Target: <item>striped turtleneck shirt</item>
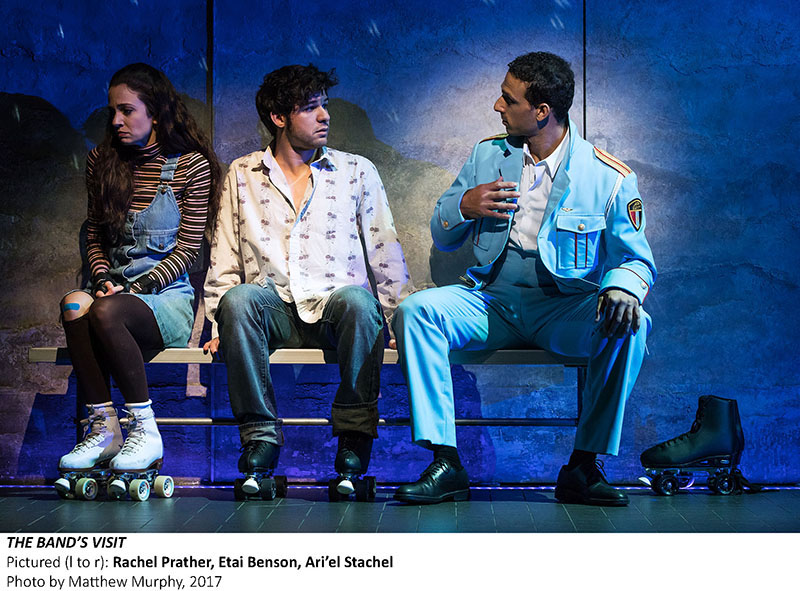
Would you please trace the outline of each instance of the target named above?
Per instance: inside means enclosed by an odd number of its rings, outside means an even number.
[[[209,163],[204,156],[196,152],[180,155],[173,180],[169,183],[176,198],[181,215],[176,247],[148,274],[148,278],[153,279],[161,290],[189,270],[197,257],[201,246],[208,212],[208,204],[211,185],[211,172]],[[157,142],[141,149],[134,162],[134,193],[130,211],[144,211],[154,199],[160,180],[161,168],[167,158]],[[99,220],[93,215],[95,195],[89,190],[87,250],[92,277],[110,269],[110,264],[106,251],[102,244]],[[93,185],[88,181],[92,178],[97,157],[96,149],[92,149],[87,158],[86,176],[88,187]]]

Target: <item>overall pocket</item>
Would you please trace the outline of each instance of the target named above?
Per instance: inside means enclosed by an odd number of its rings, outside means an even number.
[[[556,220],[557,238],[558,268],[562,270],[591,269],[595,266],[596,256],[602,231],[606,228],[605,216],[598,214],[571,214],[569,215],[559,215]]]
[[[177,228],[171,230],[145,231],[145,239],[146,247],[148,251],[164,254],[171,252],[175,247],[177,243]]]

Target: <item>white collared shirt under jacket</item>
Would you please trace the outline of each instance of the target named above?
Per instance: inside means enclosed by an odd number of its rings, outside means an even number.
[[[378,298],[389,323],[398,304],[414,290],[396,231],[383,184],[375,166],[365,157],[327,148],[320,150],[310,164],[312,179],[311,190],[307,192],[299,212],[295,210],[288,185],[269,148],[233,160],[223,186],[219,213],[211,249],[210,264],[205,284],[206,315],[212,323],[212,338],[219,335],[214,317],[220,299],[228,289],[242,283],[273,284],[284,302],[295,302],[300,318],[309,324],[320,320],[327,300],[336,289],[351,285],[361,286],[371,291],[366,266],[368,261],[376,283]]]
[[[548,157],[536,163],[530,152],[527,142],[523,144],[523,169],[519,189],[520,195],[518,202],[520,209],[516,212],[510,232],[510,240],[522,248],[529,251],[538,251],[537,237],[540,229],[553,184],[553,180],[563,159],[569,144],[569,132],[567,131],[558,146]]]

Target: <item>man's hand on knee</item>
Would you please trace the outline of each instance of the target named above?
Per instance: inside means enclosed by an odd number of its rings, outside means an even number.
[[[630,332],[637,333],[641,325],[640,304],[637,298],[628,292],[617,289],[610,289],[599,294],[595,322],[602,322],[603,330],[607,336],[628,334]]]
[[[218,353],[220,340],[218,336],[205,343],[202,347],[205,354],[210,354],[214,355]]]

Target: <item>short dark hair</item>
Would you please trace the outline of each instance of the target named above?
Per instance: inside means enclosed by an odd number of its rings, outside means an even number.
[[[312,63],[307,66],[297,65],[288,65],[273,71],[266,75],[256,95],[256,106],[260,118],[271,134],[276,135],[277,128],[271,119],[271,113],[288,116],[296,106],[303,105],[314,95],[320,93],[327,93],[328,89],[336,85],[338,81],[334,68],[328,72],[323,72],[316,68]]]
[[[562,123],[565,119],[572,104],[574,93],[574,74],[568,62],[559,56],[545,52],[533,52],[518,57],[508,64],[509,73],[516,78],[529,84],[525,94],[526,100],[532,105],[546,103],[551,107],[557,122]]]

